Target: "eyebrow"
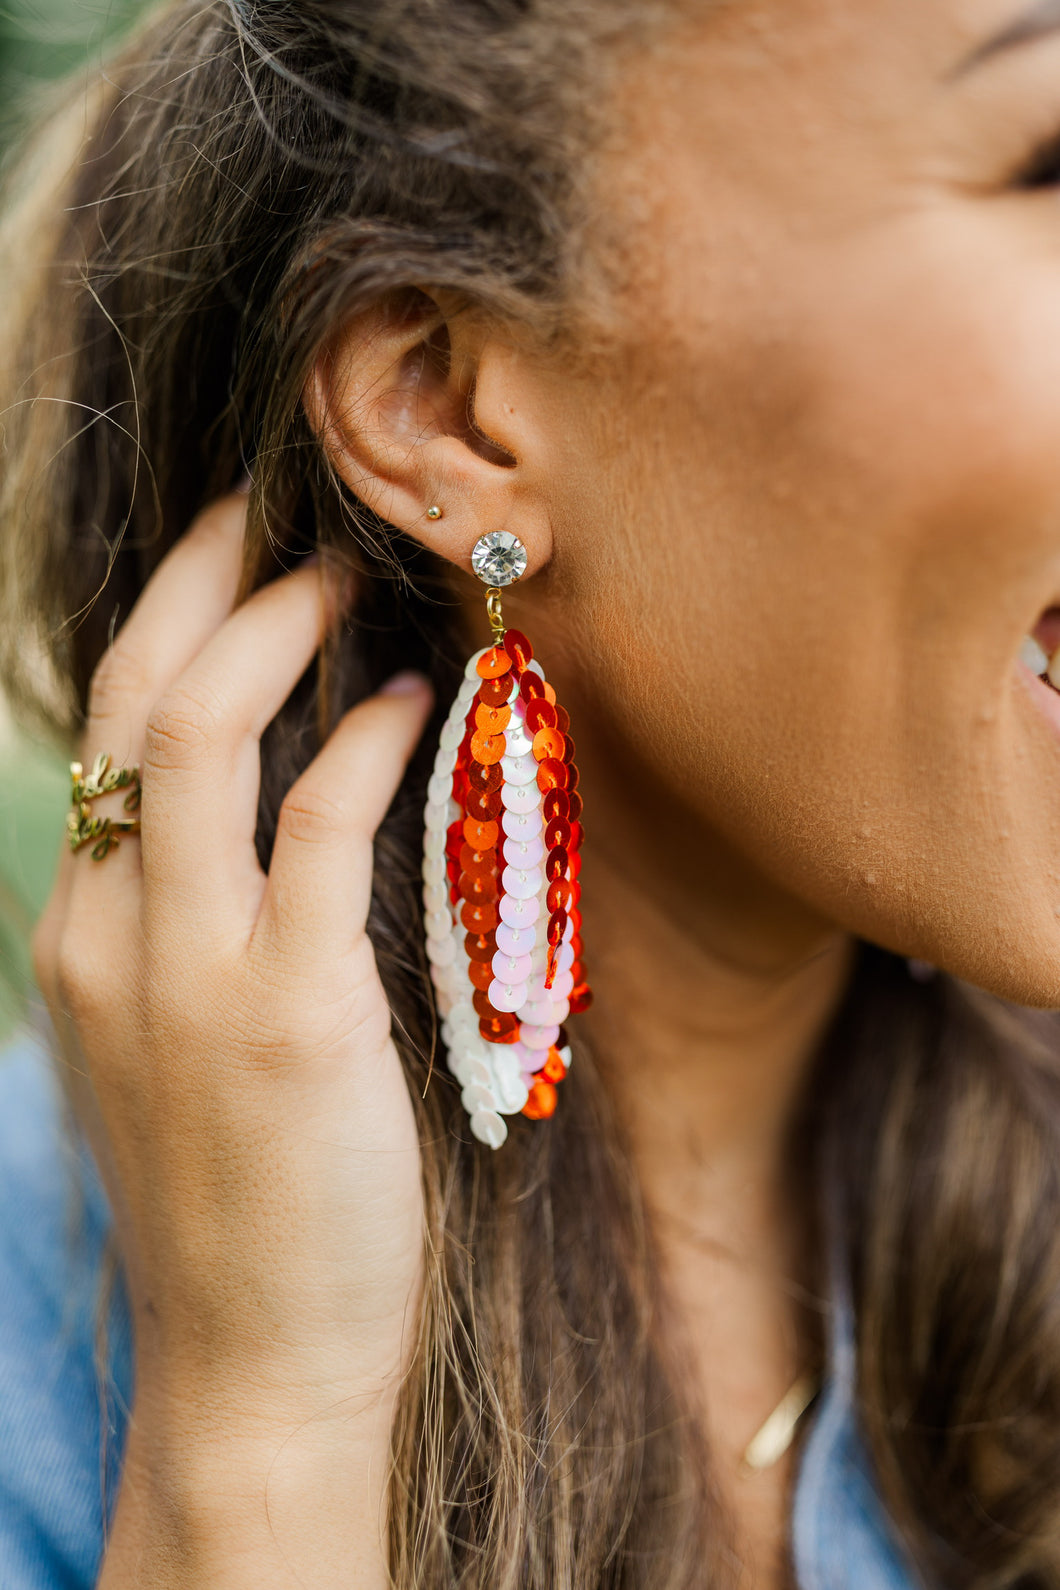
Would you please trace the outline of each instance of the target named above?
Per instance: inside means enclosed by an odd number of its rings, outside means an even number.
[[[951,75],[956,79],[988,60],[1005,51],[1037,40],[1060,30],[1060,0],[1039,0],[1035,5],[976,48],[960,62]]]

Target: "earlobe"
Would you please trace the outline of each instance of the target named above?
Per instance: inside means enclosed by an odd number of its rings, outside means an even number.
[[[303,396],[306,413],[337,475],[356,496],[379,515],[451,561],[471,570],[471,550],[485,530],[508,529],[527,547],[530,574],[547,563],[551,550],[547,513],[536,512],[521,471],[517,435],[491,436],[475,415],[476,394],[484,369],[490,370],[490,390],[496,386],[494,366],[510,361],[510,350],[468,312],[448,312],[432,295],[416,290],[391,297],[346,321],[321,351]]]

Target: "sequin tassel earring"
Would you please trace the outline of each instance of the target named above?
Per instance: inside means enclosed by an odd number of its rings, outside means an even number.
[[[572,1057],[563,1023],[592,1002],[582,963],[579,869],[582,807],[568,719],[523,633],[503,626],[501,587],[514,583],[527,569],[526,551],[515,535],[498,530],[481,537],[471,554],[474,571],[484,583],[493,644],[472,656],[440,738],[425,814],[423,876],[427,949],[450,1070],[460,1084],[473,1135],[497,1149],[507,1137],[506,1115],[521,1113],[535,1120],[551,1116]]]

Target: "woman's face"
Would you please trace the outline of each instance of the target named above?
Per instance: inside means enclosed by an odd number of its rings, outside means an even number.
[[[1060,1004],[1060,697],[1018,661],[1022,641],[1037,628],[1053,650],[1060,634],[1044,617],[1060,604],[1060,190],[1042,159],[1037,186],[1026,178],[1038,150],[1060,134],[1060,2],[1026,14],[1016,0],[737,0],[625,68],[616,99],[614,142],[600,158],[597,250],[613,284],[608,350],[581,377],[557,382],[546,413],[555,553],[548,589],[561,595],[567,627],[598,638],[587,739],[660,788],[781,889],[842,926],[1027,1003]]]

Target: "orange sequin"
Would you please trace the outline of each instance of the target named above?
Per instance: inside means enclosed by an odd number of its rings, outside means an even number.
[[[533,738],[533,753],[536,759],[540,761],[551,759],[564,760],[564,754],[566,742],[565,738],[555,727],[544,727],[537,730]]]
[[[464,800],[464,805],[467,815],[480,821],[487,821],[500,817],[503,810],[503,801],[499,791],[488,792],[474,789],[469,789]]]
[[[492,849],[497,845],[500,832],[499,823],[494,819],[483,821],[468,816],[463,823],[463,835],[465,842],[475,850],[480,852]]]
[[[503,674],[493,678],[483,680],[477,693],[477,700],[491,706],[499,706],[506,703],[511,692],[512,680],[508,674]]]
[[[530,1088],[528,1099],[521,1112],[529,1118],[534,1120],[550,1118],[554,1113],[557,1103],[557,1094],[555,1086],[547,1080],[537,1079]]]
[[[569,766],[556,758],[547,758],[540,763],[537,773],[538,788],[544,791],[554,787],[566,788],[569,776]]]
[[[465,950],[470,960],[487,964],[491,963],[496,950],[496,937],[494,931],[480,934],[468,933],[465,937]]]
[[[495,848],[478,849],[466,843],[461,848],[459,860],[461,872],[474,876],[481,876],[494,871],[497,865],[497,853]]]
[[[486,766],[499,763],[505,752],[505,737],[503,733],[490,735],[477,731],[471,738],[471,753],[474,761]]]
[[[492,735],[501,733],[507,726],[511,717],[511,708],[507,705],[492,706],[481,702],[477,706],[475,712],[475,722],[477,730],[483,734]]]
[[[548,1051],[546,1062],[535,1075],[549,1082],[556,1083],[562,1081],[568,1070],[554,1045]]]
[[[471,983],[476,990],[483,992],[487,992],[493,980],[494,975],[490,963],[481,961],[470,961],[468,967],[468,976]]]
[[[497,880],[492,874],[473,875],[465,873],[460,876],[458,887],[460,896],[465,900],[477,903],[485,901],[493,902],[498,899],[499,887]]]
[[[499,912],[495,903],[487,901],[478,902],[466,900],[460,911],[460,922],[468,932],[483,933],[494,930],[499,922]]]
[[[500,790],[503,782],[503,772],[498,759],[495,763],[485,764],[475,761],[468,765],[466,774],[468,783],[473,789],[487,793],[492,793]]]
[[[513,1044],[519,1040],[519,1024],[515,1015],[507,1013],[494,1013],[488,1016],[480,1016],[479,1031],[485,1041],[500,1044]],[[475,999],[485,997],[477,993]]]
[[[496,646],[490,648],[480,657],[476,666],[476,670],[479,676],[484,679],[490,679],[499,677],[510,672],[512,665],[511,659],[504,649]]]

